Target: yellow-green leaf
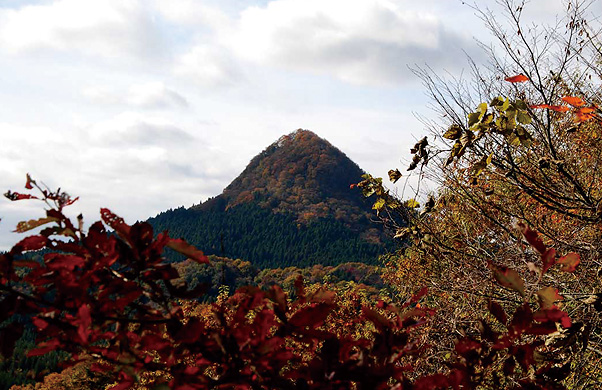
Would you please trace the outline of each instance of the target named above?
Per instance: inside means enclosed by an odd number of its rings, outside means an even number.
[[[385,205],[386,204],[384,199],[382,198],[380,198],[373,204],[372,209],[374,209],[378,211],[380,211]]]
[[[454,140],[459,139],[462,133],[462,129],[459,125],[455,124],[454,124],[449,127],[449,128],[443,135],[444,138]]]
[[[517,116],[516,118],[518,122],[525,125],[531,123],[532,119],[530,115],[529,115],[527,111],[520,110],[517,112]]]
[[[406,201],[406,206],[410,208],[416,208],[420,207],[420,204],[414,199],[410,199]]]

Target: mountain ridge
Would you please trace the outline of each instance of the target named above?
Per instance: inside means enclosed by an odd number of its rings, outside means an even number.
[[[315,264],[332,265],[353,261],[375,264],[386,246],[386,237],[370,223],[371,207],[358,191],[350,189],[350,185],[359,182],[364,171],[341,151],[309,130],[299,129],[280,137],[252,159],[244,170],[217,196],[187,209],[183,207],[161,213],[149,220],[156,231],[169,230],[172,236],[180,236],[207,253],[252,261],[256,267],[307,266]]]

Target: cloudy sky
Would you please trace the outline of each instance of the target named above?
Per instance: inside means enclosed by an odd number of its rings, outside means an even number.
[[[59,186],[82,200],[71,207],[73,215],[82,212],[88,224],[98,219],[99,207],[108,207],[131,223],[164,210],[182,205],[189,206],[216,195],[242,171],[251,158],[282,135],[299,128],[310,129],[337,146],[365,170],[383,177],[389,168],[405,166],[410,145],[425,132],[415,114],[431,116],[423,88],[407,66],[427,64],[437,72],[457,75],[468,67],[464,51],[481,61],[474,37],[489,40],[473,10],[458,0],[17,0],[0,1],[0,190],[23,190],[26,172],[55,189]],[[3,198],[0,202],[0,249],[8,249],[20,237],[10,232],[19,220],[42,217],[42,205],[35,202],[10,202]],[[560,0],[533,0],[529,11],[536,21],[551,20],[563,9]],[[485,0],[478,5],[495,8],[495,1]]]

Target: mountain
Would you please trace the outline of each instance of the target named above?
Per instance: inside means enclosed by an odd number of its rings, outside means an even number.
[[[169,230],[171,236],[185,239],[207,253],[250,261],[258,268],[272,268],[290,266],[304,267],[316,264],[333,265],[352,261],[376,264],[378,255],[384,252],[391,243],[370,221],[371,207],[359,191],[350,189],[350,185],[361,180],[362,170],[341,151],[309,130],[299,130],[281,137],[253,159],[239,176],[219,195],[193,207],[169,210],[149,219],[156,231]]]

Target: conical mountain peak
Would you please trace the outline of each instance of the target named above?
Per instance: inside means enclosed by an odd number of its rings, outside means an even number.
[[[277,141],[272,144],[278,147],[285,147],[295,143],[295,142],[310,143],[323,143],[327,144],[331,146],[326,140],[321,138],[312,131],[300,128],[288,134],[281,136]]]
[[[360,212],[358,208],[365,209],[360,194],[350,189],[350,184],[358,182],[364,172],[341,151],[309,130],[300,129],[281,137],[253,159],[242,173],[223,192],[230,206],[247,202],[257,202],[263,207],[270,208],[277,212],[286,212],[295,214],[302,223],[317,217],[333,216],[338,219],[349,220],[348,212]]]
[[[157,231],[168,230],[176,236],[184,238],[207,253],[248,260],[257,266],[274,268],[292,265],[303,266],[318,264],[331,265],[349,261],[374,262],[388,244],[384,236],[370,223],[371,206],[357,189],[350,189],[350,185],[361,180],[362,170],[341,151],[309,130],[300,129],[279,138],[251,160],[242,173],[219,195],[189,209],[181,208],[164,212],[149,220]]]

